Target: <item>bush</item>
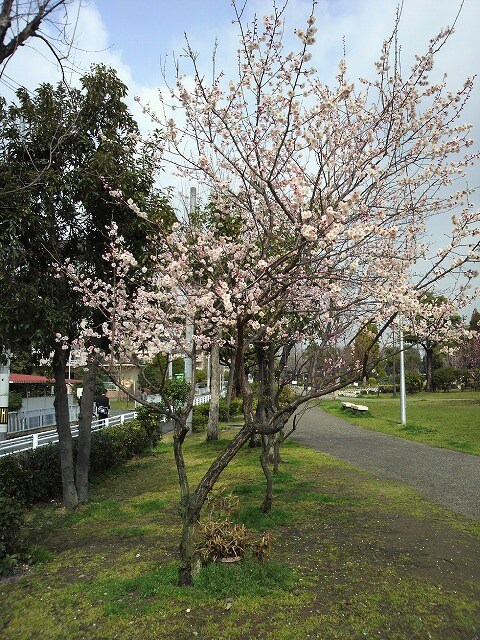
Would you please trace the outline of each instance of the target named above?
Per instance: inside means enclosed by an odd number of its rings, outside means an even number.
[[[433,381],[436,388],[440,387],[444,392],[448,391],[461,376],[461,372],[457,369],[448,366],[446,367],[442,367],[434,371],[433,376]]]
[[[378,388],[380,393],[393,393],[393,384],[385,383],[380,383]]]
[[[203,413],[196,412],[197,407],[194,407],[192,419],[192,433],[202,433],[206,431],[208,424],[208,413],[206,417]]]
[[[154,409],[143,406],[137,410],[137,419],[138,421],[146,431],[151,442],[152,448],[161,439],[163,434],[162,427],[162,416]]]
[[[21,546],[20,530],[24,522],[22,506],[18,501],[11,497],[4,496],[0,496],[0,576],[8,574],[23,558],[25,554]]]
[[[62,491],[59,449],[58,444],[51,444],[27,452],[12,454],[0,458],[0,487],[6,496],[14,498],[23,504],[28,505],[58,497]],[[154,434],[138,420],[92,432],[90,463],[90,475],[97,475],[122,464],[133,456],[138,455],[160,440],[158,431]],[[76,457],[77,441],[74,440],[74,455]]]
[[[265,533],[259,536],[242,524],[238,524],[232,521],[232,510],[238,506],[238,498],[232,494],[225,496],[213,494],[209,498],[206,505],[209,510],[208,519],[205,523],[201,524],[199,532],[201,537],[197,550],[204,563],[213,562],[224,559],[236,559],[244,557],[248,551],[254,559],[263,562],[268,559],[272,541],[271,535]]]
[[[192,426],[193,433],[202,433],[207,429],[210,409],[210,402],[195,406],[193,409]],[[225,399],[220,397],[219,406],[219,422],[227,422],[229,418],[242,412],[242,400],[238,398],[233,399],[230,404],[230,411]]]
[[[13,412],[19,411],[22,407],[22,405],[23,399],[21,394],[17,392],[13,391],[9,392],[8,401],[8,409]]]
[[[289,387],[285,386],[279,395],[278,401],[279,409],[291,403],[298,395]]]
[[[241,398],[234,398],[231,400],[230,407],[230,416],[240,415],[243,411],[243,402]]]
[[[405,375],[405,386],[406,392],[411,394],[416,393],[422,390],[423,383],[421,377],[418,373],[408,372]]]

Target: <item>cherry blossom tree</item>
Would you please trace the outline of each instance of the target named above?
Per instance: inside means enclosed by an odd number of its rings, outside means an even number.
[[[362,79],[356,85],[348,78],[346,61],[341,59],[334,87],[324,85],[310,62],[315,33],[314,5],[304,30],[297,29],[298,49],[289,53],[283,47],[283,8],[276,7],[263,21],[245,25],[234,3],[240,37],[237,78],[227,79],[221,72],[209,83],[201,73],[195,52],[186,44],[192,76],[179,75],[167,98],[160,92],[161,109],[144,108],[164,130],[163,144],[157,148],[160,163],[170,163],[180,177],[204,184],[216,216],[206,228],[184,215],[169,232],[156,227],[150,213],[127,201],[132,211],[150,222],[156,246],[154,275],[132,295],[128,290],[139,268],[112,227],[109,259],[115,271],[115,282],[98,282],[71,272],[89,305],[100,307],[112,321],[103,326],[115,353],[144,360],[157,353],[195,355],[195,349],[209,349],[213,341],[229,342],[235,350],[246,422],[212,464],[195,489],[190,488],[182,448],[188,430],[186,420],[193,404],[195,379],[188,395],[178,404],[165,386],[163,406],[156,409],[174,421],[174,449],[180,485],[183,529],[180,551],[180,585],[192,584],[196,568],[195,533],[202,505],[224,468],[257,429],[265,443],[262,462],[267,478],[266,511],[271,504],[271,484],[266,457],[272,438],[283,432],[290,418],[307,407],[309,401],[361,378],[363,363],[342,356],[368,326],[377,328],[364,348],[364,359],[371,365],[376,346],[401,313],[405,329],[421,315],[426,295],[453,273],[456,286],[435,309],[435,318],[449,317],[468,300],[467,287],[474,274],[468,264],[478,258],[478,213],[470,204],[471,190],[463,186],[464,173],[476,158],[470,152],[469,125],[459,121],[473,84],[470,78],[456,92],[448,89],[445,81],[430,81],[435,56],[452,34],[448,28],[431,40],[426,54],[417,57],[407,76],[401,74],[396,33],[384,43],[372,80]],[[294,344],[314,339],[321,354],[321,373],[312,378],[310,386],[284,404],[279,401],[282,390],[291,380],[286,364]],[[428,230],[447,215],[453,222],[447,247],[430,251]],[[245,350],[255,354],[258,388],[255,392],[245,372]],[[193,327],[193,337],[186,336],[185,326]],[[224,221],[235,220],[235,232]],[[433,334],[437,323],[431,322],[427,329]]]

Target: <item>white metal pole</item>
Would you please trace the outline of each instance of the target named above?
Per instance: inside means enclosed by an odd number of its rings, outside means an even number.
[[[10,356],[9,352],[3,352],[4,363],[0,362],[0,441],[6,440],[8,427],[8,412],[9,390],[10,362]]]
[[[193,362],[190,356],[193,344],[193,325],[187,318],[186,331],[186,345],[188,354],[184,360],[184,378],[187,383],[192,384],[193,376]],[[193,411],[191,411],[187,419],[187,426],[189,431],[191,431],[192,427]]]
[[[193,347],[193,324],[188,318],[188,311],[187,309],[186,332],[186,343],[187,353],[184,362],[184,377],[186,382],[192,384],[193,378],[193,367],[195,366],[190,355]],[[196,188],[191,186],[190,191],[189,213],[191,217],[195,213],[196,207]],[[192,431],[192,427],[193,411],[191,411],[187,419],[187,426],[189,431]]]
[[[211,356],[209,353],[207,356],[207,392],[210,392],[211,386]]]
[[[403,330],[401,324],[399,329],[400,337],[400,402],[401,424],[404,425],[406,424],[406,401],[405,378],[404,351]]]

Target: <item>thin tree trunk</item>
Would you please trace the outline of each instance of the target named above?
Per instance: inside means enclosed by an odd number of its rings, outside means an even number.
[[[271,474],[268,462],[268,457],[271,446],[271,437],[267,438],[264,436],[262,439],[262,454],[260,457],[260,462],[266,481],[266,487],[264,499],[260,510],[264,513],[270,513],[272,508],[273,498],[273,487],[272,474]]]
[[[208,426],[207,433],[207,441],[218,440],[219,434],[219,412],[220,390],[220,348],[218,342],[212,343],[211,356],[211,394]]]
[[[70,426],[70,416],[68,402],[68,397],[65,372],[68,352],[62,349],[59,343],[55,349],[53,361],[54,376],[55,380],[54,386],[55,392],[55,413],[59,444],[63,499],[64,507],[68,510],[73,510],[79,505],[79,500],[75,483],[75,479],[72,444],[72,438]]]
[[[425,351],[426,379],[426,392],[433,392],[433,349],[429,348],[426,348]]]
[[[183,524],[180,547],[179,586],[192,586],[201,566],[199,555],[196,552],[196,544],[195,535],[199,520],[200,509],[193,505],[191,496],[185,507],[185,511],[182,515]]]
[[[280,455],[280,444],[281,438],[276,436],[273,449],[273,471],[274,475],[277,475],[279,471],[279,463],[281,462]],[[279,437],[280,435],[283,432],[280,432]]]
[[[88,503],[88,484],[90,460],[91,440],[91,427],[94,401],[95,397],[95,383],[98,370],[98,362],[96,358],[90,358],[87,367],[83,377],[83,393],[81,398],[81,402],[79,420],[79,430],[76,475],[76,481],[79,503]]]
[[[174,433],[174,450],[179,480],[181,494],[180,509],[182,520],[182,534],[180,548],[179,586],[189,586],[193,584],[196,575],[200,568],[200,559],[196,551],[195,535],[202,506],[219,477],[221,473],[248,439],[253,425],[244,426],[212,464],[203,477],[194,492],[190,492],[182,448],[186,433],[186,427],[176,423]]]

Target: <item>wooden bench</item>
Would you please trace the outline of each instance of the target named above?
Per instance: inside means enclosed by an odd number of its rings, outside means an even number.
[[[360,413],[369,411],[368,407],[363,405],[358,405],[351,403],[347,402],[343,402],[342,401],[341,406],[343,410],[349,409]]]

